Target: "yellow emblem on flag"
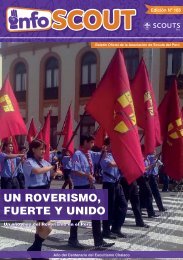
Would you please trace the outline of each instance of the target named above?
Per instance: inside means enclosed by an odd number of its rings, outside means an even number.
[[[169,137],[173,139],[177,139],[183,137],[183,127],[182,120],[183,119],[179,118],[178,119],[168,125],[168,129]]]
[[[10,112],[14,111],[14,108],[10,99],[8,95],[3,95],[5,96],[0,97],[0,106],[4,111],[5,112]]]
[[[130,129],[136,125],[136,119],[133,101],[131,94],[129,91],[127,91],[117,99],[117,102],[115,110],[115,118],[117,122],[115,123],[117,123],[114,129],[116,131],[117,131],[121,133],[125,133],[129,131]],[[120,119],[119,117],[120,115]]]
[[[147,102],[147,108],[149,112],[150,115],[153,116],[154,116],[154,112],[153,103],[150,91],[147,91],[144,95],[144,102]]]

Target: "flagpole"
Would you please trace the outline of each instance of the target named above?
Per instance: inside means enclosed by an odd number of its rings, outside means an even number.
[[[75,136],[76,135],[79,128],[83,120],[87,113],[86,110],[81,117],[80,120],[75,129],[67,145],[65,148],[67,151],[68,149],[68,148],[70,145]],[[61,159],[62,161],[63,156],[62,154]]]
[[[25,136],[24,145],[25,147],[26,145],[26,141],[28,140],[26,140],[30,129],[31,123],[33,119],[33,116],[32,116],[29,124],[28,133],[27,131],[27,136]]]
[[[181,66],[178,72],[177,72],[176,77],[178,80],[179,75],[180,77],[182,67]]]
[[[61,139],[62,134],[62,130],[59,135],[59,136],[56,146],[56,150],[57,150],[59,143]]]
[[[2,151],[3,143],[3,139],[0,140],[1,141],[0,150],[1,151]]]
[[[22,163],[22,157],[20,161],[18,164],[15,168],[14,173],[13,171],[12,176],[14,176],[16,172]],[[27,148],[24,154],[25,155],[28,153],[29,149]],[[17,158],[17,157],[16,156],[16,158]]]
[[[56,149],[57,149],[61,138],[64,127],[66,123],[67,117],[68,112],[71,105],[73,103],[71,102],[67,111],[67,113],[62,127],[61,131],[59,135],[59,138],[57,142]]]
[[[151,174],[154,169],[157,163],[160,158],[160,157],[162,154],[162,152],[161,152],[155,156],[156,159],[154,163],[149,167],[148,171],[149,171],[149,169]]]
[[[143,131],[142,137],[141,135],[140,143],[141,143],[145,135]]]

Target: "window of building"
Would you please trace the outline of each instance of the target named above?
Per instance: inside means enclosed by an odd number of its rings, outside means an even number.
[[[16,97],[19,102],[24,101],[26,101],[26,93],[27,85],[26,87],[27,77],[27,73],[25,64],[22,62],[20,62],[15,65],[14,74],[14,89]]]
[[[131,48],[133,49],[123,49],[124,57],[125,61],[128,74],[130,82],[134,77],[138,67],[139,63],[139,50],[135,48]]]
[[[183,49],[167,49],[166,52],[166,72],[165,85],[165,89],[169,89],[169,88],[172,84],[173,80],[177,77],[178,81],[178,88],[183,89]]]
[[[45,84],[44,95],[44,99],[56,99],[58,98],[58,94],[59,78],[59,66],[58,61],[55,57],[51,57],[46,61],[45,66]]]
[[[87,115],[83,117],[83,119],[80,126],[80,135],[93,135],[95,131],[95,121],[91,116]]]
[[[80,97],[90,97],[94,91],[96,87],[96,70],[97,60],[96,55],[92,52],[88,52],[84,54],[81,61],[81,78],[80,93]]]

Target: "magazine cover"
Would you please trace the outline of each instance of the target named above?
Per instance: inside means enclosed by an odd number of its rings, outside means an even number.
[[[1,16],[0,41],[0,259],[35,259],[39,260],[88,259],[183,259],[183,91],[183,6],[180,0],[144,1],[140,0],[126,1],[109,0],[93,1],[58,0],[40,1],[7,0],[1,1],[0,12]]]

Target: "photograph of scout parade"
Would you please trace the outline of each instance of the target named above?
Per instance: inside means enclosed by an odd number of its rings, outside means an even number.
[[[106,189],[108,193],[108,219],[87,221],[37,220],[38,226],[30,226],[33,221],[23,221],[17,226],[11,222],[0,221],[0,251],[29,251],[85,250],[89,248],[95,250],[107,250],[156,251],[160,250],[177,251],[182,250],[183,210],[183,123],[183,49],[109,49],[91,48],[89,43],[27,42],[3,42],[0,49],[0,119],[0,169],[1,189]]]

